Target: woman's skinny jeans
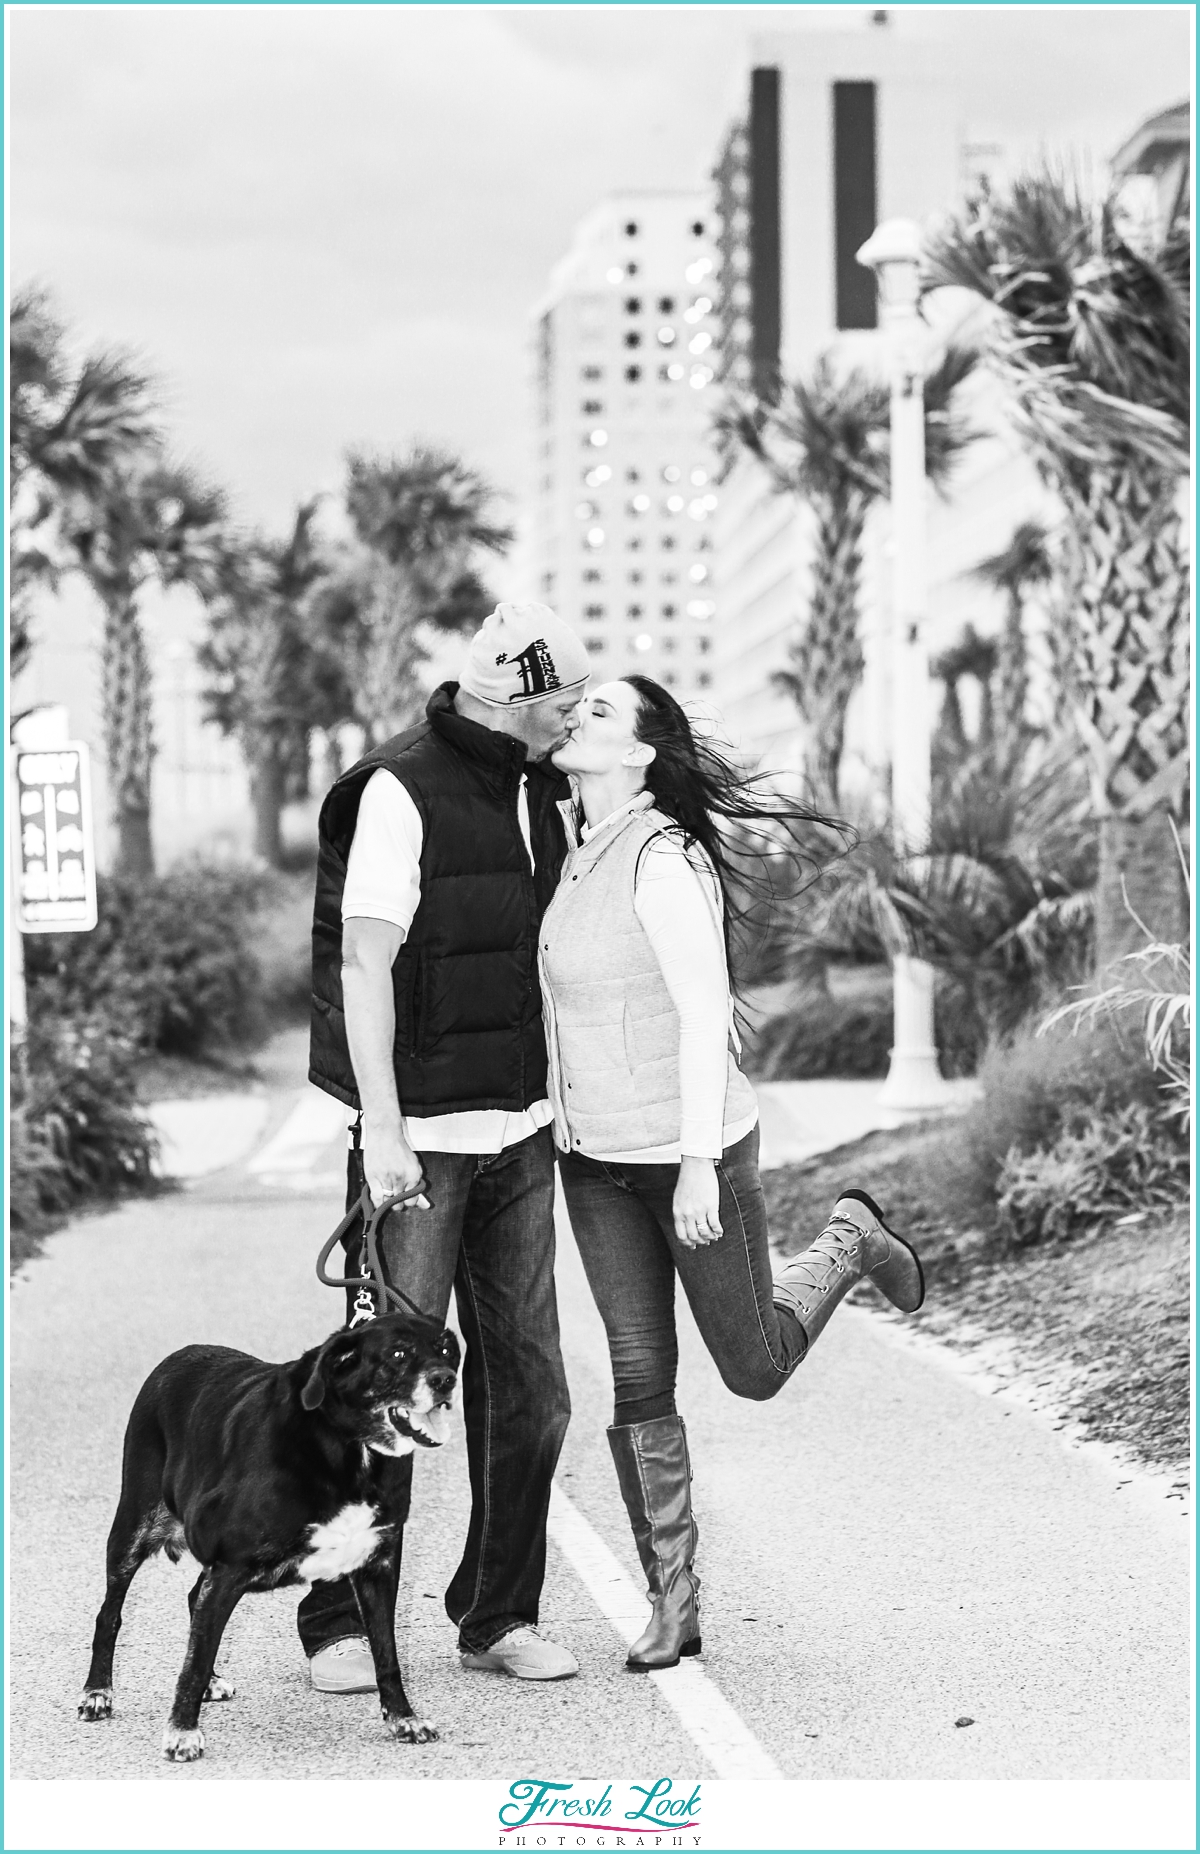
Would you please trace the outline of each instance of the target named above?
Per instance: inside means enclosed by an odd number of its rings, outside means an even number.
[[[559,1153],[559,1162],[571,1224],[595,1301],[606,1326],[614,1379],[614,1425],[627,1425],[674,1413],[678,1353],[674,1311],[675,1275],[679,1276],[702,1337],[727,1387],[737,1395],[762,1402],[776,1395],[803,1358],[807,1344],[801,1327],[788,1311],[773,1305],[767,1219],[758,1170],[758,1127],[725,1151],[717,1165],[722,1237],[707,1246],[686,1249],[676,1238],[672,1209],[679,1164],[632,1164]]]

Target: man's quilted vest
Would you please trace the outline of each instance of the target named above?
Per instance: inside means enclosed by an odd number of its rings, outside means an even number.
[[[558,891],[546,913],[538,940],[545,1000],[556,1139],[564,1147],[598,1157],[677,1144],[680,1136],[679,1021],[653,949],[635,911],[634,892],[640,855],[654,837],[677,828],[669,817],[652,808],[648,800],[607,829],[603,825],[570,853]],[[756,1099],[729,1049],[724,1123],[727,1127],[755,1113]]]
[[[538,926],[556,883],[566,846],[558,804],[570,787],[553,766],[527,763],[524,744],[454,713],[455,684],[445,684],[432,694],[424,721],[369,753],[334,783],[321,808],[313,941],[313,982],[309,1079],[353,1108],[360,1104],[346,1039],[341,979],[342,945],[341,900],[361,794],[372,773],[383,767],[405,787],[422,819],[421,900],[393,968],[396,1081],[403,1112],[426,1115],[485,1109],[524,1110],[547,1094],[547,1065],[536,954]],[[517,816],[521,775],[525,774],[536,876],[532,872]]]

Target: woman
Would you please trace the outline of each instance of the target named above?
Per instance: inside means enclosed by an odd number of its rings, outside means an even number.
[[[911,1312],[921,1304],[925,1287],[917,1254],[889,1230],[865,1192],[843,1191],[820,1238],[772,1278],[759,1167],[755,1093],[738,1068],[727,968],[733,873],[716,821],[808,820],[812,815],[762,798],[711,747],[695,738],[685,712],[664,687],[637,675],[602,685],[582,703],[582,724],[552,761],[574,779],[583,816],[564,805],[571,850],[541,930],[539,956],[560,1167],[572,1228],[608,1336],[616,1402],[608,1439],[654,1608],[648,1628],[629,1651],[628,1666],[641,1671],[670,1666],[701,1649],[687,1435],[675,1406],[674,1276],[681,1280],[703,1339],[729,1390],[763,1401],[781,1390],[853,1283],[868,1273],[894,1305]]]

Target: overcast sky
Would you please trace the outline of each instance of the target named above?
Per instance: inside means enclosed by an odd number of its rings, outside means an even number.
[[[133,344],[165,380],[178,446],[230,487],[243,518],[281,525],[298,497],[334,484],[348,443],[401,446],[417,433],[453,444],[508,491],[519,491],[525,462],[525,318],[578,219],[611,189],[691,186],[704,181],[738,87],[739,55],[754,26],[819,32],[840,17],[865,30],[866,9],[819,7],[263,7],[10,8],[10,277],[45,282],[82,340]],[[1188,94],[1190,8],[1069,7],[892,9],[888,29],[920,36],[959,72],[964,129],[1031,154],[1041,145],[1107,156],[1143,115]]]

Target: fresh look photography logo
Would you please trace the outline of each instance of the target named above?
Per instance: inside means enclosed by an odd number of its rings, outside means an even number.
[[[668,1848],[689,1849],[700,1848],[701,1784],[678,1784],[665,1777],[641,1783],[578,1783],[529,1778],[512,1782],[498,1811],[501,1848]]]

